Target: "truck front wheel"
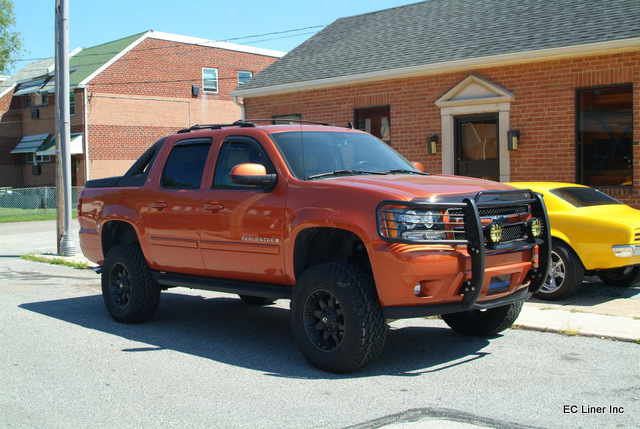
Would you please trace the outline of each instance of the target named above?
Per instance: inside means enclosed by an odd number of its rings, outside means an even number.
[[[110,314],[116,321],[124,323],[139,323],[150,319],[156,313],[159,303],[161,290],[151,274],[138,243],[130,243],[113,247],[108,253],[105,259],[101,278],[103,298],[107,309]]]
[[[509,328],[515,321],[519,315],[523,305],[521,301],[504,306],[483,310],[472,310],[464,312],[441,315],[446,324],[454,330],[465,335],[476,336],[491,336]]]
[[[371,276],[358,267],[347,263],[327,263],[312,267],[302,274],[295,285],[291,301],[291,320],[293,333],[303,355],[315,368],[334,373],[346,373],[354,371],[375,360],[381,353],[386,339],[387,327]]]

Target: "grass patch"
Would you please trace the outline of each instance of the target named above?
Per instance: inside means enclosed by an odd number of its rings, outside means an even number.
[[[28,209],[10,208],[0,207],[0,223],[2,223],[32,221],[47,220],[55,220],[57,217],[57,213],[55,209]],[[77,209],[72,209],[72,218],[77,218]]]
[[[50,257],[39,256],[32,254],[22,255],[20,259],[30,260],[28,261],[47,263],[55,265],[61,265],[77,269],[84,269],[88,268],[88,263],[70,260],[60,257]]]

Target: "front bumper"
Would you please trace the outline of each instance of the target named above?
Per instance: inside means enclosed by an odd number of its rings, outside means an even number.
[[[464,219],[464,239],[423,241],[418,244],[407,240],[391,239],[381,232],[380,237],[391,244],[383,251],[386,264],[373,264],[379,296],[385,316],[390,319],[419,317],[497,307],[524,300],[541,289],[547,274],[549,266],[551,242],[548,216],[541,196],[528,191],[530,198],[523,200],[488,198],[483,202],[480,194],[473,199],[465,198],[462,203],[408,203],[420,210],[435,210],[458,209],[462,211]],[[528,237],[494,245],[486,245],[480,212],[507,207],[516,204],[527,204],[530,208],[530,216],[540,218],[543,224],[542,233],[538,238]],[[507,289],[494,295],[491,291],[492,285],[503,279]],[[496,192],[488,191],[481,195],[523,195],[522,191],[502,191]],[[385,201],[379,206],[398,204],[408,204],[403,202]],[[414,289],[424,287],[426,292],[414,293]],[[377,266],[385,266],[384,270],[375,271]],[[394,273],[395,279],[390,277],[390,272]],[[379,230],[385,227],[379,223]]]

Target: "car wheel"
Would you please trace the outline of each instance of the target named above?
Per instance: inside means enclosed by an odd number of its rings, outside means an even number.
[[[585,274],[585,270],[580,260],[573,250],[566,244],[559,242],[554,242],[552,245],[549,273],[540,291],[535,294],[536,297],[543,300],[559,300],[567,297],[577,292],[581,285]]]
[[[257,306],[263,306],[270,305],[274,303],[275,303],[276,299],[266,298],[254,296],[246,295],[239,295],[242,301],[250,305]]]
[[[150,319],[156,313],[159,303],[161,290],[152,276],[138,243],[130,243],[112,248],[105,258],[101,280],[103,297],[107,310],[116,321],[124,323],[139,323]]]
[[[483,310],[476,309],[459,313],[443,314],[442,318],[448,326],[457,332],[465,335],[476,336],[487,336],[494,335],[512,326],[519,315],[523,306],[523,302],[521,301],[504,306]]]
[[[381,353],[386,339],[387,327],[371,276],[358,267],[347,263],[328,263],[312,267],[302,274],[295,285],[291,301],[291,320],[294,336],[304,357],[316,368],[333,373],[346,373],[354,371],[375,360]]]
[[[640,266],[631,266],[629,267],[625,267],[618,269],[602,271],[597,274],[600,279],[605,283],[612,286],[628,287],[637,284],[640,280]]]

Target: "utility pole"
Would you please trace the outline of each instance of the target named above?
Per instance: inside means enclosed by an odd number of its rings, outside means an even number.
[[[71,202],[71,166],[70,143],[69,64],[68,43],[69,23],[68,0],[56,0],[56,49],[55,68],[56,90],[55,95],[56,117],[56,150],[57,174],[56,178],[57,202],[57,222],[58,254],[65,256],[75,256],[76,251],[71,228],[72,211]]]

